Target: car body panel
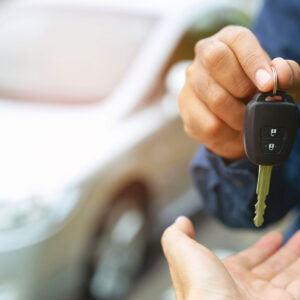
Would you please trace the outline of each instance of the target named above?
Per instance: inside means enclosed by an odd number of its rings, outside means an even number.
[[[0,134],[3,146],[0,158],[0,179],[3,185],[0,190],[0,203],[12,202],[16,207],[22,204],[27,197],[45,197],[49,194],[54,196],[50,200],[52,209],[42,218],[26,227],[9,229],[0,232],[0,299],[2,285],[11,286],[16,293],[15,300],[54,299],[75,299],[85,279],[86,260],[93,235],[104,218],[117,192],[132,182],[141,181],[151,192],[151,214],[154,232],[162,215],[170,204],[190,191],[191,183],[189,176],[189,160],[199,144],[186,136],[176,106],[176,94],[160,95],[158,99],[145,100],[146,96],[156,88],[157,81],[175,47],[196,14],[205,11],[205,1],[191,1],[180,5],[174,3],[175,10],[170,10],[168,5],[159,7],[143,4],[125,5],[121,2],[81,1],[65,1],[43,1],[41,5],[79,9],[83,7],[92,11],[100,10],[104,7],[138,13],[155,15],[160,20],[142,48],[121,83],[105,100],[84,105],[58,105],[57,103],[30,101],[25,97],[17,100],[2,96],[0,103]],[[12,5],[20,5],[26,7],[37,5],[37,1],[17,1]]]

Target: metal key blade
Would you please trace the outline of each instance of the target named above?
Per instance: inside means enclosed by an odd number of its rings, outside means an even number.
[[[264,220],[264,214],[266,207],[265,201],[267,196],[269,192],[270,180],[271,180],[272,166],[269,166],[259,165],[259,169],[257,187],[256,191],[257,197],[257,202],[255,206],[255,214],[254,223],[256,227],[260,227],[263,224]]]

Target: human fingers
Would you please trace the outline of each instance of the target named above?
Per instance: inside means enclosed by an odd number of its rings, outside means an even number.
[[[267,280],[271,280],[275,276],[281,272],[288,266],[292,263],[295,262],[298,257],[300,257],[300,230],[288,241],[288,243],[273,255],[261,264],[252,269],[252,272],[261,278]]]
[[[161,241],[163,249],[167,259],[170,260],[175,256],[176,260],[178,257],[177,252],[184,247],[183,252],[186,248],[185,245],[188,245],[187,248],[191,245],[198,244],[193,240],[194,236],[194,228],[191,222],[188,218],[184,217],[179,217],[175,222],[164,231]]]
[[[210,148],[214,148],[214,144],[219,143],[224,141],[228,141],[232,140],[238,136],[239,132],[234,130],[210,111],[206,104],[199,100],[199,99],[187,82],[180,94],[178,98],[178,103],[180,112],[183,120],[186,133],[199,141],[203,143]]]
[[[288,90],[290,94],[291,93],[294,98],[294,99],[297,104],[300,98],[300,68],[299,64],[295,61],[291,60],[285,60],[281,58],[275,58],[272,62],[277,72],[279,89]]]
[[[300,67],[298,63],[292,60],[286,60],[282,58],[278,57],[274,59],[273,58],[272,64],[275,68],[277,72],[278,79],[278,85],[279,89],[287,90],[291,89],[292,90],[300,85]]]
[[[165,230],[162,237],[162,246],[170,268],[175,273],[176,281],[174,284],[181,287],[182,293],[186,295],[192,288],[197,288],[200,286],[201,280],[214,282],[215,269],[221,270],[220,273],[226,273],[221,261],[208,249],[202,245],[198,243],[192,238],[194,234],[192,225],[190,221],[185,219],[179,218],[176,222]]]
[[[190,219],[184,216],[180,216],[176,219],[175,223],[175,227],[176,225],[180,231],[181,230],[184,233],[189,237],[192,239],[194,239],[195,235],[194,227]]]
[[[300,231],[299,231],[291,238],[287,245],[289,247],[291,254],[292,258],[291,259],[291,263],[287,265],[287,267],[280,272],[275,276],[272,278],[271,283],[278,287],[285,288],[293,281],[296,280],[300,280]]]
[[[254,93],[255,91],[255,86],[245,73],[232,50],[228,45],[213,37],[211,38],[203,39],[198,42],[195,47],[195,54],[196,58],[208,72],[215,81],[231,94],[234,98],[245,98]],[[201,83],[202,79],[199,75],[199,84]]]
[[[256,266],[261,264],[265,260],[276,252],[282,243],[283,240],[282,235],[276,232],[270,232],[262,237],[255,245],[242,251],[236,255],[228,258],[223,261],[226,263],[231,263],[238,264],[249,270]]]
[[[182,256],[182,251],[184,254],[186,250],[181,250],[182,247],[186,247],[194,237],[194,230],[193,226],[191,222],[188,218],[184,217],[179,217],[174,224],[168,227],[163,233],[161,241],[164,252],[167,259],[174,288],[177,300],[185,300],[186,289],[190,285],[189,280],[189,276],[185,276],[186,272],[184,269],[188,267],[187,263]],[[187,249],[190,247],[188,245]]]
[[[258,89],[264,92],[270,91],[273,87],[273,80],[271,66],[271,61],[270,59],[262,48],[259,42],[253,33],[248,29],[244,27],[238,26],[227,26],[220,31],[214,36],[218,39],[230,47],[237,58],[240,64],[244,71],[247,75],[252,81]]]
[[[300,300],[300,279],[297,279],[290,283],[286,289],[286,291],[290,293],[294,298],[294,300]]]
[[[287,266],[287,267],[274,277],[272,279],[270,282],[273,285],[280,288],[285,289],[291,284],[295,281],[299,281],[300,279],[300,258],[298,258]]]
[[[292,75],[292,81],[291,79],[292,84],[291,88],[292,90],[296,89],[299,90],[300,86],[300,67],[298,63],[296,61],[292,60],[287,60],[287,62],[289,65],[291,69]]]
[[[198,102],[204,103],[211,113],[216,116],[225,123],[231,128],[240,132],[243,128],[243,124],[245,109],[245,104],[237,98],[233,97],[230,93],[214,80],[214,79],[208,72],[204,66],[203,66],[196,60],[189,68],[187,72],[187,79],[190,83],[190,84],[198,99]]]
[[[239,294],[234,281],[222,263],[211,251],[192,239],[194,232],[190,221],[184,218],[180,218],[164,232],[162,239],[163,248],[168,261],[169,266],[175,280],[172,279],[175,289],[182,299],[188,299],[192,300],[203,299],[240,299]]]

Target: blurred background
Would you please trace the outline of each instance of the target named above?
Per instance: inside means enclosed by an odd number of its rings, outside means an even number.
[[[160,234],[178,215],[188,215],[196,224],[197,240],[212,249],[220,258],[229,255],[253,243],[263,232],[229,229],[201,213],[201,200],[193,189],[189,173],[189,163],[193,154],[200,145],[185,135],[177,109],[177,96],[184,82],[185,70],[193,56],[194,45],[199,39],[209,36],[227,24],[250,25],[260,9],[261,1],[235,0],[186,1],[162,0],[126,1],[78,0],[26,1],[1,0],[0,5],[0,181],[0,300],[77,299],[97,300],[142,299],[175,300],[168,269],[160,247]],[[284,231],[286,220],[275,226]]]

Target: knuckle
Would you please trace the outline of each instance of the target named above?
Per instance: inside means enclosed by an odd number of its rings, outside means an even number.
[[[294,66],[294,67],[298,69],[299,72],[300,66],[298,62],[294,60],[290,60],[290,61]]]
[[[241,26],[231,25],[224,27],[224,30],[229,38],[232,44],[238,41],[243,40],[248,37],[253,34],[252,33],[248,28]]]
[[[194,93],[197,95],[200,93],[201,87],[200,82],[200,78],[204,79],[201,73],[201,68],[197,62],[193,62],[186,70],[186,77],[185,86],[184,86],[189,94]]]
[[[229,25],[225,26],[222,30],[223,31],[231,32],[233,33],[242,31],[247,30],[249,30],[246,27],[238,25]]]
[[[248,29],[244,27],[238,27],[238,29],[236,31],[235,36],[235,40],[238,41],[246,39],[251,35],[252,35],[251,31]]]
[[[204,129],[205,135],[210,137],[211,138],[215,138],[219,135],[222,128],[222,125],[220,121],[216,119],[215,119],[208,123],[207,122]]]
[[[208,43],[209,43],[209,39],[207,37],[206,39],[202,39],[198,41],[195,45],[194,50],[196,56],[197,56],[202,53],[203,49],[205,49]]]
[[[250,52],[246,55],[245,56],[243,60],[245,61],[243,63],[248,66],[253,66],[257,65],[257,63],[260,59],[255,52]]]
[[[204,39],[201,40],[198,41],[198,43],[197,41],[194,47],[194,53],[196,56],[198,52],[201,51],[202,46],[204,41]]]
[[[223,108],[226,104],[228,97],[227,93],[223,90],[224,91],[219,91],[212,96],[210,101],[210,105],[213,111],[219,111],[223,109]]]
[[[185,71],[185,75],[187,79],[191,78],[195,72],[194,64],[193,63],[191,64],[187,67]]]
[[[208,42],[206,46],[202,51],[202,58],[204,63],[206,67],[213,69],[215,69],[221,66],[226,60],[228,56],[229,49],[227,48],[225,44],[221,43],[222,42],[211,41],[209,44]]]
[[[281,57],[277,57],[273,59],[273,63],[275,63],[275,64],[279,62],[280,63],[286,61]]]
[[[183,90],[181,90],[177,98],[178,110],[179,108],[180,113],[182,113],[184,102],[184,98],[185,98]]]
[[[252,83],[244,80],[236,80],[235,83],[235,87],[234,96],[238,98],[245,98],[254,93],[255,89]]]
[[[297,82],[298,85],[300,82],[300,65],[294,60],[287,60],[287,62],[290,68],[290,71],[292,75],[292,81]]]
[[[195,118],[191,115],[188,115],[185,119],[183,125],[184,132],[189,136],[194,139],[200,142],[203,142],[203,136],[202,131],[203,133],[202,125],[197,122]]]
[[[186,124],[184,124],[184,132],[189,136],[193,138],[197,137],[196,136],[194,130]]]
[[[183,127],[184,125],[184,130],[189,136],[194,137],[195,137],[195,135],[197,131],[196,126],[192,119],[193,119],[191,115],[189,114],[190,115],[186,115],[186,118],[185,116]]]
[[[188,112],[187,110],[187,106],[186,101],[187,97],[186,86],[184,86],[182,90],[180,92],[177,98],[177,104],[180,114],[183,119],[185,119]]]

